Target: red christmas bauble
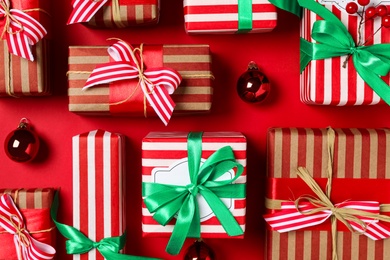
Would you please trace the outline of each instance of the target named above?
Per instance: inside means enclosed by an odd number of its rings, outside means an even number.
[[[39,148],[39,144],[40,144],[38,136],[31,130],[30,126],[25,118],[20,121],[18,128],[9,133],[6,138],[4,144],[5,152],[8,157],[14,161],[19,162],[27,162],[33,160],[36,156],[38,152]]]
[[[346,9],[347,13],[351,14],[355,14],[358,10],[358,6],[355,2],[351,2],[346,5]]]
[[[195,241],[193,245],[192,245],[188,248],[186,253],[184,257],[184,260],[214,260],[214,254],[211,248],[204,243],[203,240],[198,240],[196,241]]]
[[[252,103],[264,101],[269,94],[270,90],[270,83],[268,79],[262,72],[258,70],[257,64],[254,62],[250,62],[247,71],[242,74],[239,78],[237,84],[237,90],[238,94],[242,100]]]
[[[364,6],[368,5],[370,2],[370,0],[358,0],[357,3],[358,1],[359,5]]]
[[[384,16],[382,18],[382,25],[386,28],[390,28],[390,16],[388,15]]]
[[[365,15],[367,19],[369,19],[374,18],[377,14],[377,9],[375,7],[371,6],[372,7],[368,7],[365,12]]]
[[[380,5],[376,7],[377,14],[382,17],[388,14],[388,10],[386,5]]]

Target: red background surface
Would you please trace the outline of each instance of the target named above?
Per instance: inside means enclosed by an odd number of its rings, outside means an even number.
[[[277,28],[272,33],[240,35],[206,35],[190,36],[185,34],[182,1],[162,1],[160,23],[156,27],[115,30],[95,30],[79,25],[65,26],[66,22],[71,10],[71,0],[53,2],[52,19],[53,19],[52,80],[53,96],[42,98],[5,98],[0,101],[1,121],[0,138],[4,139],[8,133],[16,128],[21,118],[26,117],[31,121],[42,142],[41,150],[36,161],[26,164],[16,163],[7,158],[4,151],[0,148],[0,188],[43,187],[61,187],[61,204],[59,214],[59,221],[68,224],[72,222],[71,187],[71,137],[77,134],[99,128],[124,134],[127,138],[126,146],[127,186],[127,220],[128,238],[126,248],[128,254],[151,256],[166,259],[182,259],[186,248],[194,241],[188,238],[181,255],[172,257],[164,252],[168,238],[142,238],[141,229],[141,140],[149,131],[239,131],[246,135],[248,143],[247,227],[244,240],[232,239],[209,239],[205,241],[215,250],[217,259],[263,259],[265,246],[264,223],[263,219],[266,167],[266,134],[269,127],[279,126],[320,127],[390,127],[388,116],[390,110],[389,106],[349,107],[307,106],[299,101],[299,19],[288,13],[279,10],[279,20]],[[108,37],[119,37],[131,43],[162,44],[190,43],[209,44],[213,55],[213,70],[215,77],[214,100],[211,114],[198,116],[174,117],[166,128],[157,118],[129,118],[85,117],[68,112],[67,83],[67,49],[69,45],[107,45]],[[266,102],[260,105],[244,103],[236,93],[236,81],[252,59],[256,62],[272,83],[272,92]],[[64,239],[60,236],[57,246],[58,259],[71,259],[71,256],[66,256]]]

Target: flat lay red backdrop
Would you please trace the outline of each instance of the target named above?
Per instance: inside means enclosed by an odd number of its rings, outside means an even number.
[[[0,149],[0,188],[61,187],[61,201],[59,213],[59,221],[68,224],[72,222],[72,200],[71,179],[72,174],[71,141],[73,135],[100,128],[108,131],[121,133],[126,136],[127,198],[127,239],[126,250],[128,254],[151,256],[166,259],[183,259],[185,249],[192,244],[193,240],[189,238],[179,256],[171,256],[164,252],[168,238],[142,238],[141,225],[141,140],[149,131],[241,131],[247,138],[248,145],[247,178],[247,225],[244,239],[209,239],[205,242],[214,250],[218,259],[264,259],[265,243],[265,224],[263,220],[266,166],[266,134],[269,127],[281,126],[288,127],[390,127],[388,117],[390,110],[389,106],[349,107],[310,106],[300,103],[299,94],[299,19],[284,11],[278,11],[279,19],[277,28],[272,33],[237,35],[187,35],[184,30],[184,22],[182,1],[161,1],[161,18],[158,26],[112,30],[98,30],[79,25],[66,26],[66,22],[71,10],[71,0],[53,2],[52,15],[53,36],[52,61],[52,82],[53,96],[41,98],[5,98],[0,100],[1,121],[0,140],[4,140],[7,134],[16,128],[21,117],[28,117],[42,142],[38,158],[31,163],[23,164],[14,162],[7,158],[3,149]],[[210,44],[213,59],[214,87],[214,99],[211,112],[207,115],[187,116],[174,116],[166,128],[157,118],[123,118],[79,116],[68,111],[67,84],[67,61],[68,45],[108,45],[106,38],[117,37],[135,44]],[[236,93],[236,81],[252,59],[256,62],[272,83],[272,88],[269,98],[262,104],[249,104],[242,101]],[[65,240],[59,235],[57,246],[58,259],[72,259],[65,251]]]

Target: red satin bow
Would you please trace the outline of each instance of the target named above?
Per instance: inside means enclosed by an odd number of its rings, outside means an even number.
[[[1,38],[5,37],[9,51],[9,52],[13,54],[29,60],[34,62],[34,57],[32,53],[30,45],[34,45],[42,39],[47,33],[46,29],[36,20],[32,17],[24,12],[16,9],[10,9],[10,4],[8,0],[0,0],[0,19],[6,19],[4,27]]]
[[[178,72],[169,68],[152,68],[144,69],[144,66],[142,58],[142,50],[133,48],[132,46],[123,41],[119,40],[108,49],[108,53],[114,61],[108,63],[97,65],[89,77],[83,89],[83,90],[99,84],[106,84],[120,80],[139,79],[139,84],[148,102],[165,125],[167,125],[172,115],[175,104],[170,96],[178,87],[182,79]]]
[[[91,18],[95,15],[97,11],[102,8],[103,5],[109,1],[107,0],[75,0],[72,2],[73,10],[68,20],[67,25],[71,24],[85,22],[89,22]]]
[[[14,235],[14,242],[18,257],[18,259],[22,260],[33,259],[39,260],[52,259],[56,252],[54,248],[44,243],[38,241],[31,236],[29,232],[26,228],[23,217],[14,203],[11,196],[7,194],[3,194],[0,198],[0,225],[7,232]]]

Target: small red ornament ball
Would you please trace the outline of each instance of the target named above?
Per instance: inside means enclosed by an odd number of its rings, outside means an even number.
[[[263,73],[259,71],[256,62],[250,62],[247,71],[242,74],[239,78],[237,84],[237,92],[241,99],[247,102],[252,103],[260,102],[264,101],[269,94],[270,90],[270,83],[267,77]]]
[[[19,162],[27,162],[33,160],[36,156],[38,152],[39,148],[39,144],[40,144],[38,136],[30,129],[30,125],[27,122],[27,120],[22,119],[17,129],[9,133],[6,138],[4,144],[5,152],[8,157],[14,161]]]
[[[390,15],[385,15],[387,16],[383,16],[382,19],[382,25],[386,28],[390,28]]]
[[[370,0],[358,0],[357,3],[358,1],[359,5],[363,6],[367,6],[370,2]]]
[[[388,14],[388,10],[386,5],[380,5],[376,7],[376,11],[378,15],[382,17],[387,15]]]
[[[205,244],[202,240],[197,240],[188,248],[186,253],[184,257],[184,260],[214,260],[214,254],[211,248]]]
[[[377,14],[377,9],[375,7],[371,6],[372,7],[368,7],[365,12],[365,15],[367,19],[369,19],[374,18]]]
[[[347,13],[352,14],[353,14],[357,13],[358,9],[358,5],[354,2],[351,2],[346,5],[346,9]]]

